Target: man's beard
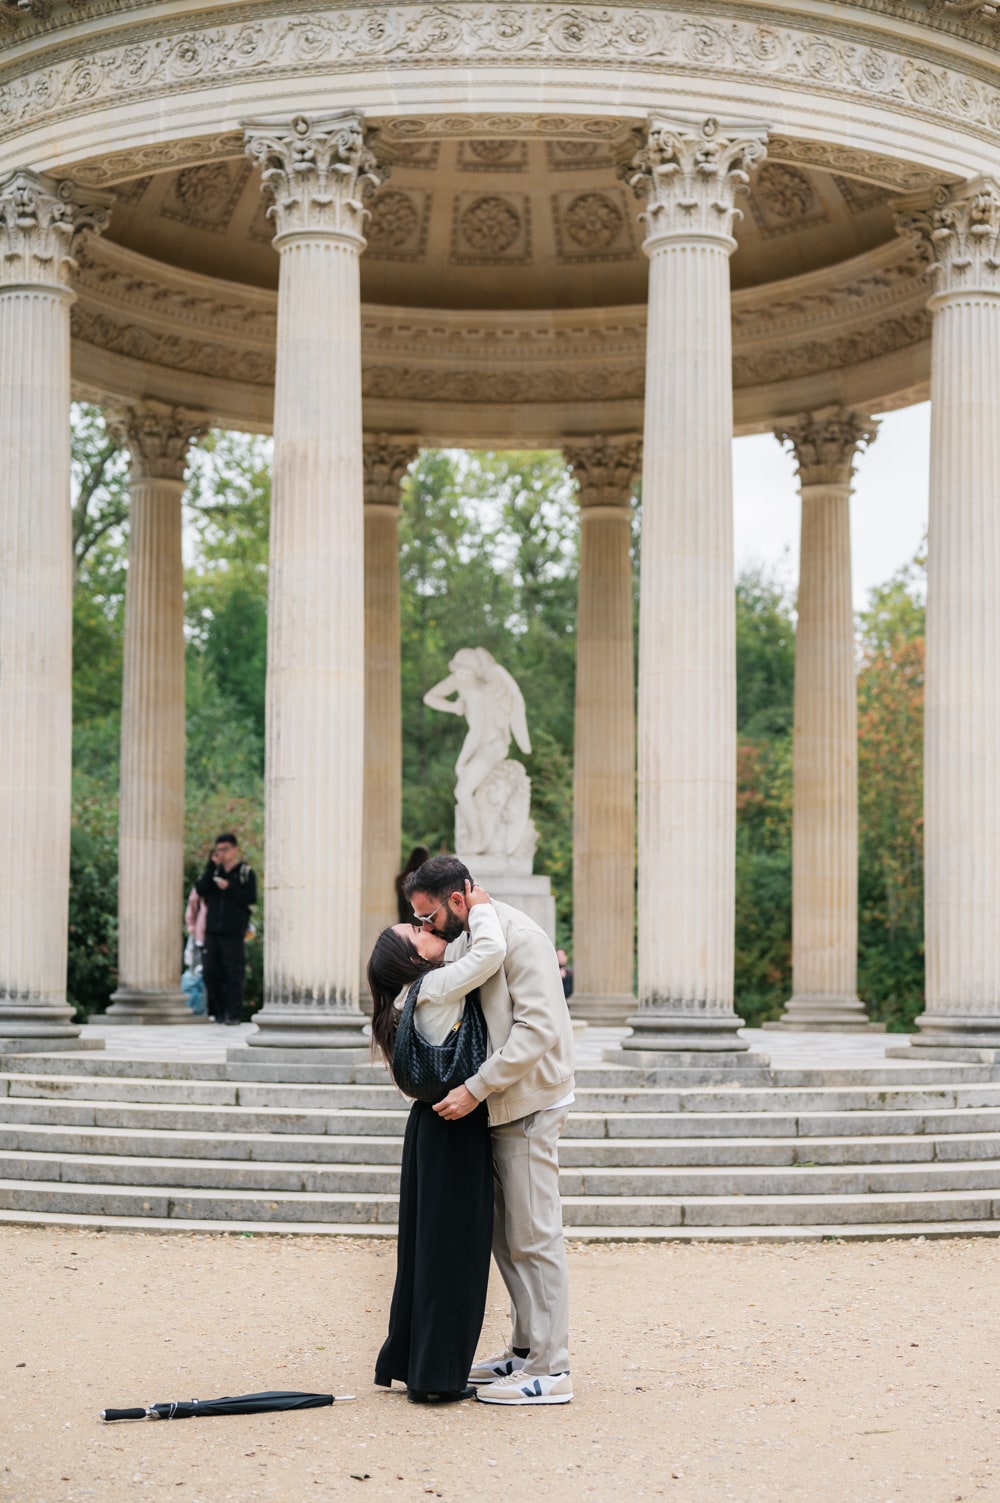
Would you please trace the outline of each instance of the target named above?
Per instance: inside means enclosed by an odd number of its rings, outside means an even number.
[[[447,917],[443,923],[435,926],[435,932],[449,943],[460,938],[466,932],[464,923],[450,909],[446,909]]]

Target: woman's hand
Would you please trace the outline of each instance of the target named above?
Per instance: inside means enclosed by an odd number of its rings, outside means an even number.
[[[465,896],[467,908],[490,903],[491,899],[489,894],[477,883],[473,881],[465,881]]]

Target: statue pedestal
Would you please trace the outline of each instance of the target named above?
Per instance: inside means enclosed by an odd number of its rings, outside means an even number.
[[[555,903],[549,877],[532,874],[528,865],[511,858],[460,855],[460,859],[467,865],[474,878],[496,899],[524,912],[538,924],[555,945]],[[522,866],[528,866],[528,870],[518,870]]]

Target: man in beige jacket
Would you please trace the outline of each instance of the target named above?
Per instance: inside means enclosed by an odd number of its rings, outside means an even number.
[[[492,1053],[475,1075],[452,1091],[434,1108],[446,1121],[462,1118],[486,1100],[490,1119],[495,1181],[493,1253],[511,1298],[513,1331],[509,1350],[475,1365],[469,1376],[483,1402],[523,1406],[569,1402],[573,1394],[568,1355],[568,1281],[559,1186],[558,1139],[573,1099],[573,1037],[554,947],[540,927],[523,912],[498,902],[494,904],[508,945],[503,966],[479,988]],[[405,890],[417,919],[451,942],[446,961],[464,952],[470,942],[465,882],[472,879],[465,865],[454,856],[438,856],[426,862],[406,879]]]

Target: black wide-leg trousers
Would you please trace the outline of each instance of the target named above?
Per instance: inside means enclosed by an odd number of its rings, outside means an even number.
[[[394,1378],[415,1390],[431,1393],[462,1390],[466,1385],[484,1319],[491,1249],[493,1217],[493,1167],[487,1111],[483,1104],[458,1121],[443,1121],[428,1103],[414,1102],[408,1118],[402,1155],[396,1278],[390,1311],[389,1332],[376,1361],[375,1383],[387,1387]]]
[[[241,933],[235,936],[215,934],[207,934],[203,955],[203,975],[206,987],[208,1012],[216,1021],[242,1022],[245,967],[244,937]]]

